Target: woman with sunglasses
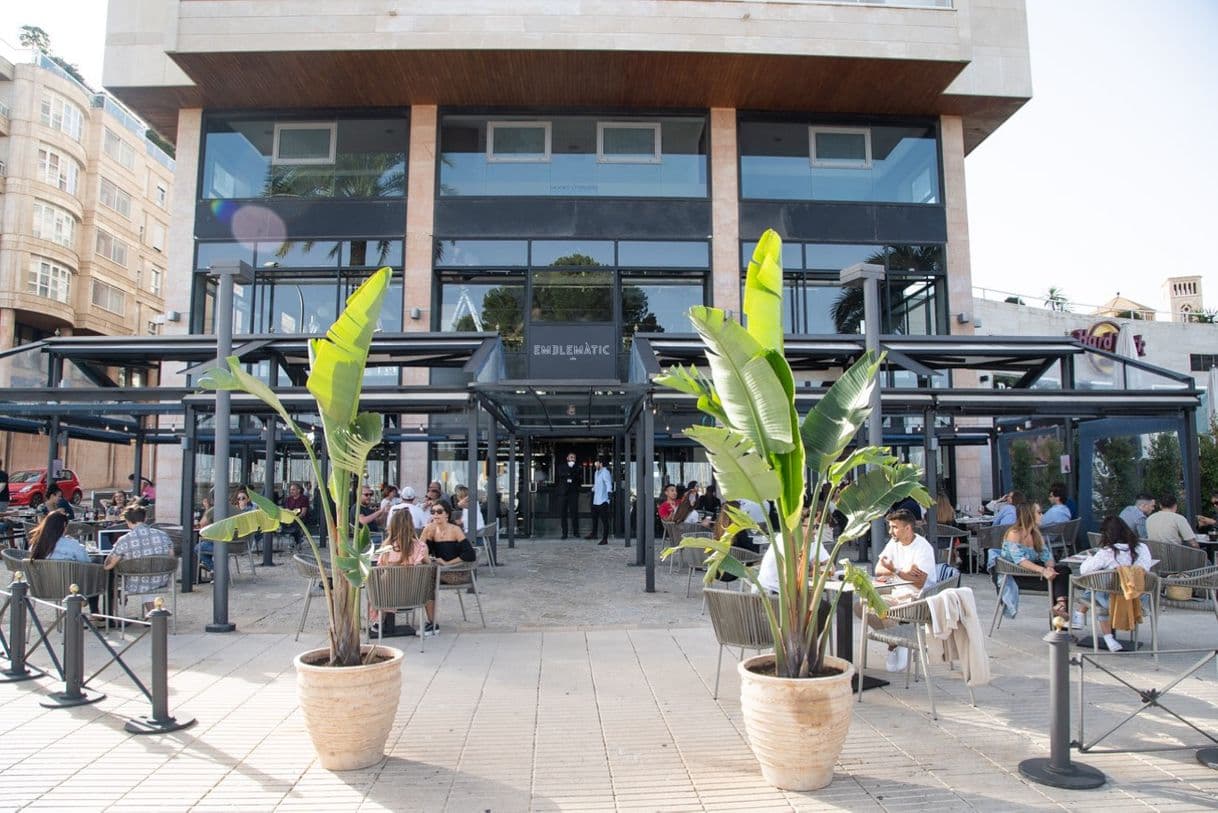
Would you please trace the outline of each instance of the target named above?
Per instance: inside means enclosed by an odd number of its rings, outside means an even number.
[[[209,540],[203,540],[198,543],[195,548],[201,570],[199,583],[209,582],[213,579],[214,563],[214,543]],[[234,514],[247,512],[255,509],[245,489],[241,488],[236,491],[233,498]],[[214,522],[212,509],[207,509],[201,521],[201,526],[205,526]],[[261,539],[261,532],[255,537]]]
[[[476,561],[476,553],[460,525],[451,522],[452,507],[446,500],[434,502],[430,510],[431,518],[429,523],[420,534],[420,540],[426,544],[431,555],[431,561],[442,566]],[[445,584],[468,584],[471,580],[469,572],[440,573],[440,581]],[[438,634],[439,626],[429,621],[424,634],[428,636]]]
[[[391,513],[385,537],[385,545],[381,550],[376,563],[376,567],[406,566],[419,565],[427,562],[429,557],[428,545],[415,532],[412,518],[409,511],[402,510]],[[377,635],[378,612],[369,608],[370,631],[372,635]],[[434,599],[425,605],[428,623],[432,621],[434,610]]]

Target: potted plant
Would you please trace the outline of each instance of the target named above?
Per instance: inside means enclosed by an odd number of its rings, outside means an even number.
[[[717,426],[693,426],[684,432],[706,450],[724,500],[773,501],[777,509],[778,527],[759,527],[744,511],[725,505],[730,521],[720,539],[687,538],[662,553],[666,558],[682,546],[707,550],[707,582],[723,571],[747,580],[760,590],[755,574],[730,555],[730,542],[740,530],[760,530],[773,539],[779,582],[777,606],[764,602],[776,650],[741,662],[742,710],[749,740],[768,782],[783,789],[810,790],[829,784],[851,720],[851,664],[827,654],[830,626],[816,623],[823,596],[829,595],[830,612],[818,616],[831,619],[842,591],[825,591],[842,544],[869,533],[872,521],[884,516],[890,505],[910,495],[926,506],[931,502],[917,466],[901,463],[884,448],[865,446],[846,451],[870,413],[869,400],[883,357],[868,352],[846,371],[801,421],[795,407],[796,384],[783,345],[781,239],[769,229],[760,239],[747,271],[744,306],[748,329],[717,308],[695,306],[688,314],[706,346],[711,378],[692,367],[673,366],[655,381],[696,397],[699,410],[716,419]],[[834,504],[847,520],[824,566],[813,553]],[[842,559],[843,576],[881,615],[885,608],[865,571]],[[849,475],[864,466],[867,470],[850,480]]]
[[[323,767],[337,771],[366,767],[379,761],[400,699],[402,651],[380,645],[361,646],[359,601],[371,567],[372,545],[368,527],[351,523],[353,493],[371,450],[382,441],[383,416],[359,411],[359,402],[370,343],[392,273],[390,268],[380,268],[349,297],[345,308],[323,338],[309,340],[310,369],[306,386],[316,401],[331,469],[329,480],[324,478],[312,439],[292,418],[269,386],[244,371],[237,356],[229,356],[226,368],[211,369],[199,382],[205,389],[242,391],[256,396],[273,409],[306,449],[316,480],[329,539],[327,578],[321,579],[328,613],[329,647],[305,652],[295,658],[299,694],[306,725]],[[279,507],[269,499],[250,490],[256,510],[227,517],[200,530],[201,538],[226,542],[258,532],[274,532],[284,523],[300,526],[319,566],[325,561],[313,537],[295,512]]]

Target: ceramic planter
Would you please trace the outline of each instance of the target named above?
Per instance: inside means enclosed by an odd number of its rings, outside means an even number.
[[[851,685],[854,667],[842,659],[826,655],[826,666],[843,670],[839,675],[805,679],[779,678],[756,673],[749,668],[772,666],[774,654],[763,654],[746,659],[738,665],[741,683],[741,706],[748,740],[760,764],[764,778],[774,787],[795,791],[813,790],[827,786],[832,781],[835,764],[842,750],[851,722],[854,703]]]
[[[403,651],[378,645],[378,652],[391,655],[386,661],[352,667],[335,667],[312,664],[318,659],[324,663],[329,649],[318,649],[302,653],[293,661],[297,671],[298,695],[307,730],[322,767],[334,771],[353,770],[368,767],[380,761],[399,704]]]

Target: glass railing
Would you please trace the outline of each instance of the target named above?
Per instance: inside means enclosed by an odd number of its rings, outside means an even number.
[[[0,116],[8,118],[10,115],[10,109],[8,105],[0,101]]]
[[[127,129],[141,138],[144,142],[147,155],[172,172],[175,167],[175,161],[150,139],[146,135],[148,128],[145,123],[138,119],[110,96],[103,94],[96,94],[93,98],[93,107],[101,107]]]

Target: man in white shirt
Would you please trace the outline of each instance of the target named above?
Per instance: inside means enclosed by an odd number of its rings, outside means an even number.
[[[421,531],[430,519],[428,510],[418,504],[415,492],[412,487],[407,486],[400,489],[401,502],[391,507],[388,513],[388,517],[401,510],[406,510],[410,512],[412,523],[416,531]],[[388,527],[388,518],[385,525]]]
[[[1152,541],[1187,545],[1195,548],[1199,547],[1195,533],[1186,518],[1179,514],[1175,495],[1167,494],[1159,499],[1160,510],[1146,518],[1146,538]]]
[[[1069,508],[1065,503],[1066,495],[1064,486],[1055,484],[1050,488],[1048,496],[1049,508],[1042,513],[1041,526],[1068,522],[1073,518]]]
[[[912,601],[926,587],[935,583],[936,566],[934,549],[927,540],[915,531],[915,518],[911,512],[900,509],[888,514],[887,519],[891,538],[880,554],[875,569],[876,580],[897,579],[910,583],[896,588],[884,598],[890,606]],[[887,668],[893,672],[904,671],[908,663],[909,651],[904,647],[894,647],[887,657]]]
[[[598,522],[602,529],[601,541],[597,545],[607,545],[611,519],[610,496],[613,491],[612,476],[605,465],[603,458],[598,457],[594,462],[595,468],[592,497],[592,529],[586,538],[591,539],[596,538]]]

